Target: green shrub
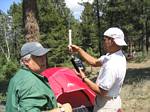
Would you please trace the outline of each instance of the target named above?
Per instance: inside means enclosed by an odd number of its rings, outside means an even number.
[[[17,61],[11,61],[7,62],[3,65],[0,67],[0,80],[3,80],[8,79],[9,80],[13,75],[16,71],[18,67],[18,65],[19,65]]]

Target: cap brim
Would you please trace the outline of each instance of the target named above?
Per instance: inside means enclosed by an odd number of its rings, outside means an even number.
[[[46,48],[42,48],[40,49],[39,49],[31,53],[31,55],[37,56],[41,56],[47,54],[51,49]]]
[[[114,42],[119,46],[127,46],[126,42],[124,40],[120,39],[116,39],[118,38],[114,39]]]

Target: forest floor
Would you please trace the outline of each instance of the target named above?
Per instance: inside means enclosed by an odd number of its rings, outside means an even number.
[[[127,67],[127,71],[123,87],[122,88],[121,94],[122,102],[123,111],[126,112],[150,112],[150,59],[147,60],[140,63],[129,62]],[[0,82],[1,87],[0,90],[0,102],[2,105],[3,101],[3,95],[6,91],[7,86],[8,82]],[[97,74],[97,73],[99,70],[99,68],[93,68],[89,67],[88,66],[87,71],[92,71],[92,74]],[[3,107],[4,106],[0,105],[0,112],[3,112]],[[93,77],[89,76],[94,79],[96,78],[96,75],[92,75],[92,76]]]
[[[126,76],[124,85],[123,86],[121,94],[123,104],[122,105],[124,111],[127,112],[150,112],[150,59],[141,63],[128,63],[128,67]]]

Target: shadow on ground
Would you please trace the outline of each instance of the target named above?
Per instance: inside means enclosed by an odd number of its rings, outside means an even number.
[[[137,83],[142,81],[145,80],[150,80],[150,68],[140,68],[142,69],[138,68],[128,68],[126,74],[124,84],[131,84],[132,86],[133,83]],[[93,78],[90,79],[95,82],[97,78],[98,74],[97,72],[97,76],[96,74]]]
[[[150,80],[150,68],[140,68],[142,69],[138,68],[139,69],[134,68],[130,68],[128,69],[127,70],[127,71],[125,79],[124,84],[131,84],[140,82],[144,80]]]

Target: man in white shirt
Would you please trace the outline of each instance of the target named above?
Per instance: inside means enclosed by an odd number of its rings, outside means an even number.
[[[122,30],[116,27],[111,27],[113,28],[110,28],[104,32],[104,49],[107,53],[108,54],[101,56],[98,60],[87,53],[81,48],[79,46],[73,45],[69,46],[71,51],[73,52],[77,52],[91,65],[96,67],[97,66],[101,66],[100,73],[99,71],[99,75],[97,78],[96,83],[92,82],[91,80],[87,78],[84,72],[80,70],[80,74],[79,74],[83,80],[97,95],[95,100],[94,111],[95,112],[119,112],[121,108],[121,102],[120,95],[121,87],[123,83],[125,77],[126,71],[126,59],[121,49],[123,45],[124,46],[127,46],[126,42],[124,40],[124,34]]]

